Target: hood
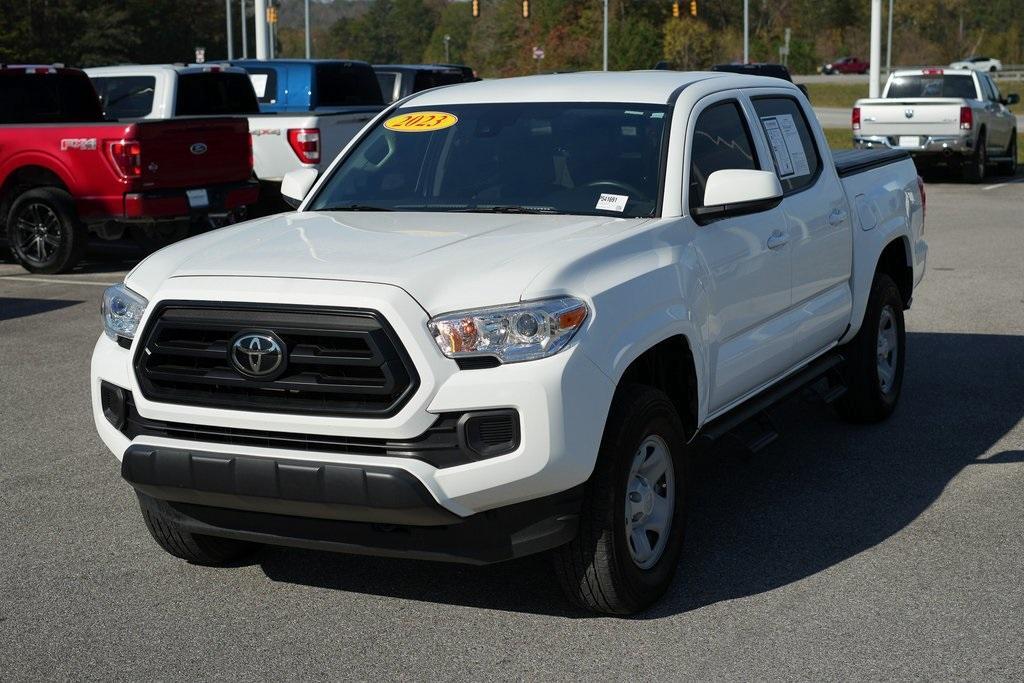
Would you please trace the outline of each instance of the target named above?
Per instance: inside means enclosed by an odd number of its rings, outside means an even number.
[[[517,301],[532,279],[554,260],[564,261],[571,237],[607,235],[648,220],[585,216],[419,212],[305,212],[283,214],[217,230],[173,245],[151,256],[128,275],[129,286],[150,297],[167,277],[208,276],[238,276],[344,280],[388,284],[404,289],[432,314],[467,308]]]

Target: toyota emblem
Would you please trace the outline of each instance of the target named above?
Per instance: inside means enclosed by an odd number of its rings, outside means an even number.
[[[229,347],[228,355],[231,364],[241,375],[254,379],[270,379],[280,374],[285,365],[285,345],[277,336],[270,332],[254,331],[246,331],[236,335]]]

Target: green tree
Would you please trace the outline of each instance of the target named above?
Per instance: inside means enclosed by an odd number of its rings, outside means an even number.
[[[718,45],[716,35],[711,31],[706,23],[698,19],[687,18],[675,21],[666,21],[663,30],[663,47],[665,59],[677,70],[699,70],[708,68],[715,61]]]

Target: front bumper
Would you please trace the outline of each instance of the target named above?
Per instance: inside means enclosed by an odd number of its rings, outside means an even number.
[[[885,147],[905,150],[915,158],[928,158],[939,159],[956,155],[969,154],[973,152],[973,140],[969,135],[943,136],[911,136],[918,138],[918,144],[909,146],[899,145],[899,136],[862,136],[854,135],[854,146],[859,149],[870,149],[880,147]]]
[[[223,462],[238,458],[322,468],[337,466],[395,471],[417,483],[441,511],[458,519],[470,519],[483,512],[563,493],[587,481],[592,471],[614,389],[614,385],[575,344],[550,358],[484,369],[462,370],[439,352],[426,327],[427,315],[405,291],[388,285],[336,281],[259,278],[174,277],[154,294],[139,329],[145,329],[148,315],[163,300],[254,302],[299,306],[340,305],[378,310],[391,324],[420,376],[420,386],[401,410],[388,418],[361,418],[284,414],[151,402],[142,394],[132,367],[134,348],[126,349],[101,334],[94,350],[91,375],[94,421],[101,437],[118,460],[140,447],[204,453]],[[342,446],[269,447],[248,442],[228,443],[147,435],[129,438],[103,415],[100,395],[102,381],[132,392],[138,413],[145,419],[230,429],[325,436],[324,442],[342,436],[357,439],[412,440],[427,431],[442,414],[511,409],[519,414],[520,443],[513,452],[454,466],[436,467],[422,459],[355,452]],[[372,496],[353,510],[335,510],[334,517],[346,522],[395,524],[409,522],[381,512],[381,497]],[[236,498],[177,501],[222,509],[240,509],[236,491],[225,494]],[[166,491],[151,490],[153,497],[167,496]],[[203,485],[203,477],[192,490]],[[272,510],[259,514],[279,514]]]

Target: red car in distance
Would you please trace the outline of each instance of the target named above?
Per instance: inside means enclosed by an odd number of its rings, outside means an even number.
[[[863,61],[857,57],[843,57],[826,64],[821,67],[821,73],[828,75],[835,74],[864,74],[868,73],[870,65],[868,61]]]

